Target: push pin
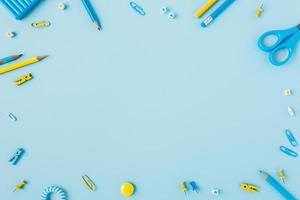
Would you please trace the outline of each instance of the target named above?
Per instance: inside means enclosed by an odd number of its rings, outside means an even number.
[[[18,190],[25,188],[24,187],[27,183],[27,182],[23,180],[24,181],[22,181],[15,186],[15,188],[14,192]]]
[[[14,165],[16,165],[19,161],[22,156],[25,152],[26,151],[22,148],[18,148],[16,152],[9,161],[10,162]]]
[[[194,192],[199,193],[200,188],[199,188],[198,184],[194,181],[191,181],[190,183],[191,187]]]
[[[287,89],[283,90],[283,95],[286,96],[291,96],[292,94],[292,93],[291,89]]]
[[[256,17],[260,17],[263,11],[264,11],[263,7],[263,3],[259,8],[257,8],[255,15]]]
[[[221,190],[217,188],[215,188],[211,190],[211,193],[216,196],[219,196],[221,194]]]

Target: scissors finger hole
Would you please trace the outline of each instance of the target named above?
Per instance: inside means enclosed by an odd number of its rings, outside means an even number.
[[[278,63],[282,63],[286,61],[287,60],[289,56],[289,52],[288,48],[280,48],[282,49],[278,49],[272,56],[274,60],[275,59]]]
[[[271,35],[267,35],[263,40],[263,44],[267,47],[270,47],[274,46],[277,42],[279,38],[277,38],[279,37],[273,34],[269,34]]]

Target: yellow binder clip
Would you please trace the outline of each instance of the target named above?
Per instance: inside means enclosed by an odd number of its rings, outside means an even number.
[[[41,20],[43,21],[37,21],[32,23],[31,26],[35,28],[41,28],[48,27],[52,24],[48,21],[47,21]]]
[[[29,73],[28,73],[24,75],[15,79],[14,81],[17,86],[19,86],[24,83],[30,80],[31,78],[32,80],[32,75]]]
[[[96,186],[93,182],[87,175],[84,175],[83,174],[82,179],[85,184],[91,191],[95,191],[97,189]]]
[[[240,188],[243,190],[251,192],[258,192],[258,188],[259,190],[258,186],[252,185],[253,184],[242,183],[244,184],[240,184]]]

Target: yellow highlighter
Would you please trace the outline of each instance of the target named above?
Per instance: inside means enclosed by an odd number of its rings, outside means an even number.
[[[208,0],[195,14],[194,16],[197,18],[199,18],[214,5],[218,0]]]
[[[39,56],[31,58],[18,62],[14,64],[13,64],[0,68],[0,74],[2,74],[19,68],[35,63],[45,58],[46,57],[48,56],[46,55],[44,56]]]

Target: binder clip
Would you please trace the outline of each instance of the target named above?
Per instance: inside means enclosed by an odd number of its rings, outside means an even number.
[[[22,156],[25,152],[26,151],[22,148],[18,148],[16,152],[9,161],[10,162],[14,165],[16,165]]]
[[[17,86],[19,86],[28,81],[32,79],[32,75],[29,73],[27,74],[26,74],[15,79],[15,81],[14,81]]]

